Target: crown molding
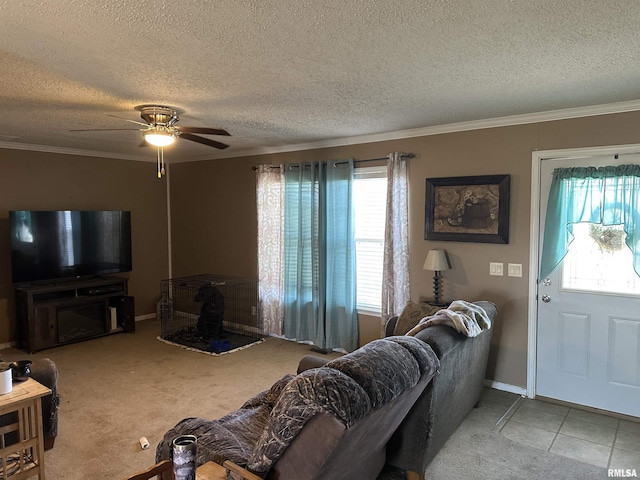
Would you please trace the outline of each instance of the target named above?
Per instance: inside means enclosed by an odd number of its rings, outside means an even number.
[[[476,130],[580,118],[637,111],[640,111],[640,100],[562,109],[454,123],[403,130],[330,139],[310,142],[269,147],[259,147],[194,156],[175,160],[171,163],[178,163],[274,154],[328,148],[379,142]],[[123,154],[30,144],[25,144],[0,141],[0,148],[27,150],[51,153],[141,161],[149,162],[156,160],[138,155]]]
[[[272,147],[260,147],[222,153],[214,157],[210,156],[192,160],[195,161],[216,158],[229,158],[264,155],[344,146],[420,137],[484,129],[513,126],[570,119],[629,112],[640,110],[640,100],[631,101],[555,110],[469,121],[374,134],[363,135]]]
[[[111,152],[102,152],[98,151],[77,149],[64,147],[49,146],[36,144],[29,144],[14,142],[10,142],[0,141],[0,149],[4,149],[23,150],[67,155],[71,155],[93,157],[117,159],[139,161],[155,161],[155,158],[151,160],[147,157],[129,154],[122,154]]]

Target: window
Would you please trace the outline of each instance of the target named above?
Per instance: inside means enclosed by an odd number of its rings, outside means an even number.
[[[387,190],[387,173],[386,166],[356,168],[355,173],[353,195],[355,214],[356,257],[357,273],[357,310],[379,313],[381,309],[384,237],[385,233],[386,200]]]
[[[570,290],[628,295],[640,295],[640,277],[634,272],[632,252],[625,243],[626,234],[621,225],[603,226],[601,224],[585,223],[574,224],[573,232],[575,237],[564,260],[562,271],[562,288]]]

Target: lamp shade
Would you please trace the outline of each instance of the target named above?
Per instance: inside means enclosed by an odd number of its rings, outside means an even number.
[[[424,270],[438,271],[442,271],[450,269],[450,266],[445,251],[441,249],[433,249],[429,251],[423,266]]]

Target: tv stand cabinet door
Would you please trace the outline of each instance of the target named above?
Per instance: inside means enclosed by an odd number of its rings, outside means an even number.
[[[124,296],[118,297],[116,307],[117,310],[118,326],[122,327],[124,332],[135,332],[135,309],[134,296]]]
[[[56,306],[48,306],[34,307],[32,321],[33,334],[29,337],[29,350],[31,354],[42,349],[54,346],[58,343],[57,332],[57,313]]]

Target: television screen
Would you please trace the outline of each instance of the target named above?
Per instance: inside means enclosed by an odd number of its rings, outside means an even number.
[[[13,283],[26,283],[67,278],[75,278],[130,271],[132,267],[130,211],[9,211],[9,222]]]

